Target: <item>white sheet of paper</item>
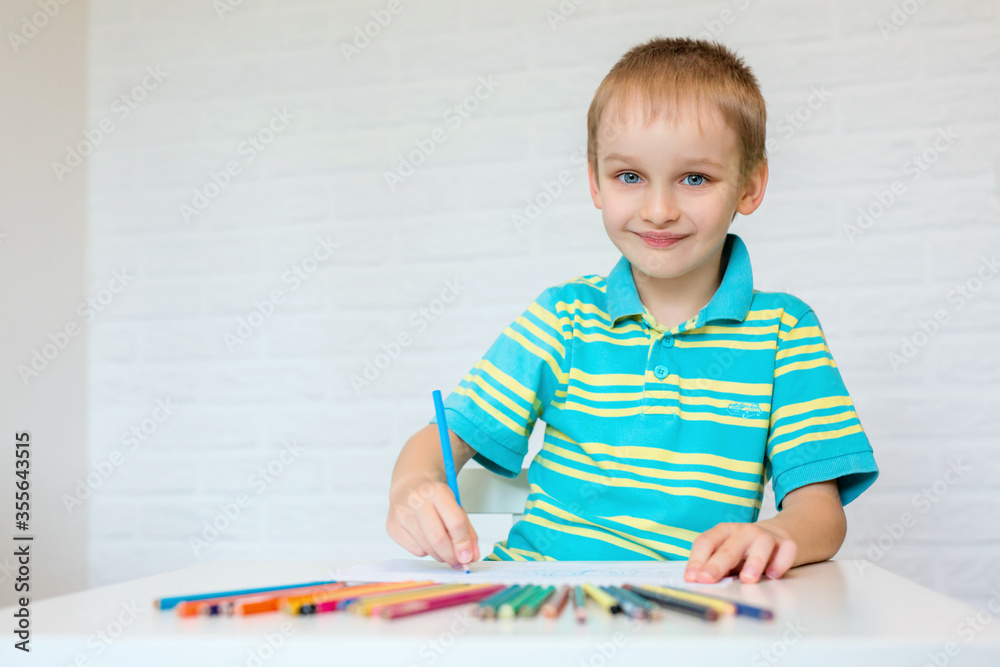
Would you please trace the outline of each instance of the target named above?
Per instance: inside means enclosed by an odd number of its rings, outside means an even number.
[[[340,579],[351,582],[400,581],[416,580],[443,583],[487,583],[524,584],[529,583],[553,585],[589,583],[599,585],[619,585],[624,583],[698,587],[713,587],[727,584],[734,577],[726,577],[714,584],[695,584],[684,581],[683,575],[687,561],[480,561],[470,563],[470,573],[451,569],[447,564],[431,560],[409,559],[395,559],[386,561],[360,564],[346,569],[340,573]]]

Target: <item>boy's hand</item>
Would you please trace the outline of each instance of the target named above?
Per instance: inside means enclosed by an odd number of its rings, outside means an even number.
[[[479,559],[478,537],[465,512],[458,504],[450,487],[444,482],[423,482],[418,485],[403,488],[391,497],[386,527],[389,534],[395,541],[415,555],[421,557],[428,555],[457,569],[468,563]]]
[[[758,522],[754,523],[720,523],[698,536],[693,542],[687,568],[684,575],[686,581],[694,583],[713,583],[725,576],[739,576],[744,583],[756,583],[764,572],[772,579],[780,578],[791,568],[797,555],[798,547],[787,531],[780,527]]]

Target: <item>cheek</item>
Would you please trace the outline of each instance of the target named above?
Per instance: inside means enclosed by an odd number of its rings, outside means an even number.
[[[628,218],[630,214],[630,208],[627,202],[622,201],[620,198],[609,198],[605,197],[603,201],[603,209],[605,219],[613,224],[623,224]]]
[[[682,208],[689,215],[699,219],[704,222],[708,222],[723,218],[727,208],[727,202],[721,198],[715,197],[703,197],[689,199]]]

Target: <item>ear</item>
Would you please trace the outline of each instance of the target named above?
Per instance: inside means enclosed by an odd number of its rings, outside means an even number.
[[[736,211],[745,216],[750,214],[757,209],[762,201],[768,179],[768,165],[765,159],[748,179],[738,203]]]
[[[594,204],[597,209],[602,209],[600,192],[596,177],[593,171],[592,165],[588,161],[588,175],[590,194]]]

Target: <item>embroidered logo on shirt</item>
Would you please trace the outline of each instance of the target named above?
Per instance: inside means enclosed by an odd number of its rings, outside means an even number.
[[[762,412],[759,405],[757,403],[739,402],[733,402],[728,407],[728,412],[734,416],[740,416],[745,419],[761,416]]]

